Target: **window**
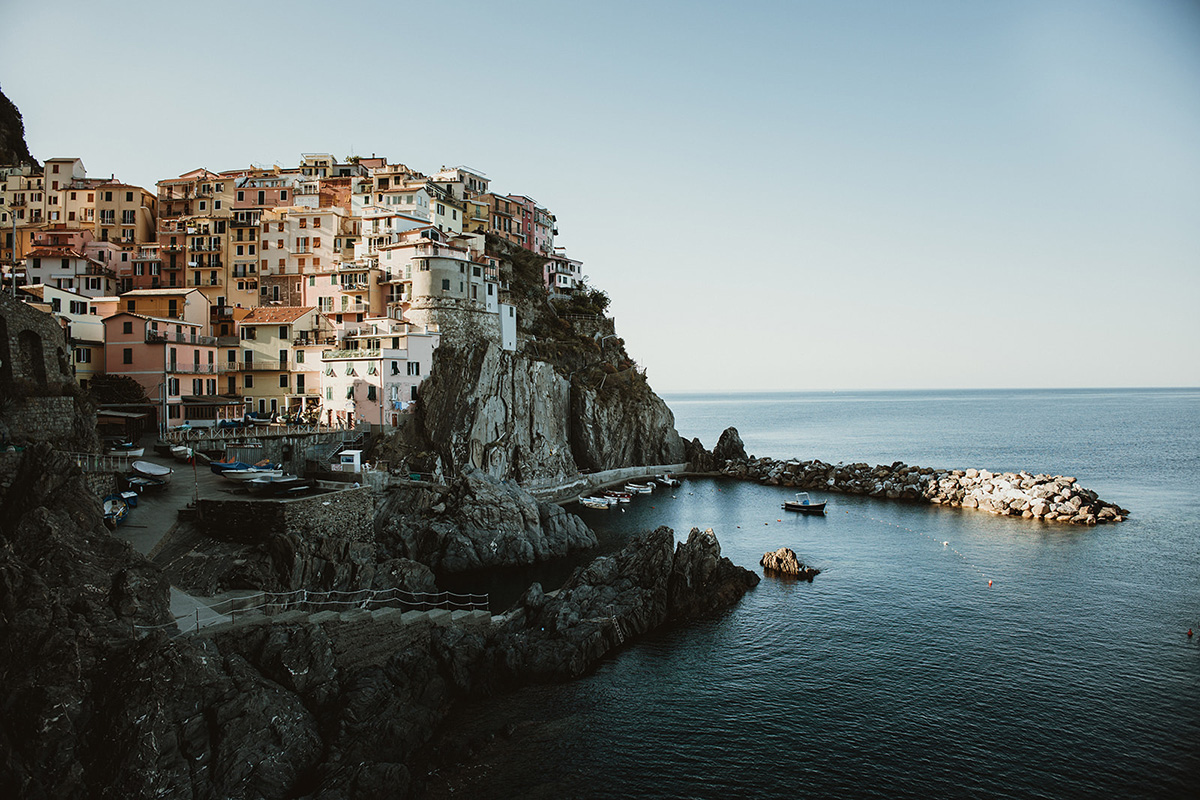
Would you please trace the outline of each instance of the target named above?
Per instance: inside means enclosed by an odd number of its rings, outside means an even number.
[[[304,358],[305,352],[302,350],[297,350],[295,355],[295,359],[296,363],[304,363]]]
[[[282,324],[279,328],[279,339],[288,339],[288,326]]]
[[[367,389],[368,401],[376,401],[376,385],[368,385]]]
[[[86,348],[75,348],[74,353],[74,359],[77,364],[82,364],[91,363],[91,350]]]
[[[418,362],[409,361],[407,364],[407,374],[410,376],[420,376],[420,363]]]
[[[318,218],[313,218],[312,221],[312,225],[315,229],[320,227],[320,219]]]
[[[332,387],[326,387],[326,400],[331,402],[332,398]]]
[[[132,348],[123,348],[123,364],[133,364],[133,352]]]
[[[299,228],[306,228],[307,226],[307,219],[305,218],[299,218]]]
[[[450,279],[442,279],[442,291],[450,291]]]
[[[288,194],[286,189],[280,191],[280,200],[287,200],[287,194]]]
[[[168,396],[179,396],[180,392],[179,378],[168,378]]]
[[[244,378],[244,387],[247,389],[253,388],[253,376],[248,374]]]
[[[286,373],[279,375],[279,386],[282,388],[287,388],[289,384],[289,375]]]

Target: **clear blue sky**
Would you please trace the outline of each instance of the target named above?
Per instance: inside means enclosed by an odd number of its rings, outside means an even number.
[[[384,155],[426,171],[466,163],[487,172],[500,191],[531,195],[558,214],[562,242],[612,299],[619,330],[659,391],[1200,385],[1200,4],[1179,0],[946,2],[524,3],[36,3],[0,0],[0,85],[22,111],[34,157],[81,156],[89,170],[148,186],[197,166],[226,170],[253,162],[294,165],[303,151]]]

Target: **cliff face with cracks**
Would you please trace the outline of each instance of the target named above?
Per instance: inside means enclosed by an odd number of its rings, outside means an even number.
[[[540,283],[541,267],[533,253],[495,243],[505,255],[504,268],[512,283],[519,333],[517,351],[504,351],[493,336],[444,336],[434,355],[433,369],[420,388],[415,424],[406,428],[404,450],[434,452],[444,473],[475,467],[496,478],[529,483],[557,482],[585,470],[684,462],[684,444],[675,429],[673,414],[649,386],[644,374],[629,357],[604,310],[608,298],[594,291],[556,305],[549,302]]]

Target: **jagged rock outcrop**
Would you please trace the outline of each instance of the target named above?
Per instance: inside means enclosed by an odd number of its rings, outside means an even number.
[[[730,606],[760,581],[756,573],[736,566],[720,555],[720,546],[712,530],[691,529],[687,542],[676,545],[672,529],[663,527],[637,537],[615,555],[601,557],[576,572],[552,598],[544,594],[539,584],[534,584],[508,614],[506,619],[487,646],[497,676],[509,680],[559,680],[581,675],[628,636],[639,635],[672,620],[683,620]]]
[[[28,165],[36,167],[38,163],[31,155],[26,141],[22,115],[16,105],[0,90],[0,165]]]
[[[789,548],[784,547],[773,552],[765,553],[760,560],[760,564],[767,571],[790,575],[810,581],[821,571],[809,566],[799,560],[795,552]]]
[[[744,460],[748,458],[740,435],[735,427],[729,427],[723,431],[713,452],[713,457],[719,464],[729,460]]]
[[[390,490],[378,508],[378,545],[384,553],[418,561],[438,571],[457,572],[485,567],[528,565],[597,545],[595,534],[576,516],[568,513],[559,506],[540,502],[511,481],[501,481],[481,471],[469,468],[448,486]]]

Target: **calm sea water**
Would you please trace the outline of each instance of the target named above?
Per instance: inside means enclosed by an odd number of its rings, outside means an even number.
[[[474,767],[434,781],[431,794],[482,797],[788,797],[798,795],[865,797],[1198,797],[1200,783],[1200,389],[668,396],[680,432],[712,447],[724,427],[737,425],[750,453],[772,456],[1069,474],[1134,513],[1126,523],[1090,529],[996,517],[983,513],[832,495],[825,519],[781,514],[786,489],[720,480],[688,480],[681,489],[637,499],[622,512],[578,510],[611,547],[637,531],[665,523],[682,539],[692,527],[712,527],[732,561],[757,570],[761,554],[785,545],[824,571],[810,584],[768,577],[727,614],[645,637],[605,660],[591,675],[570,684],[529,689],[457,712],[450,730],[478,737],[517,722],[478,753]],[[560,568],[521,574],[553,585],[565,572]]]

